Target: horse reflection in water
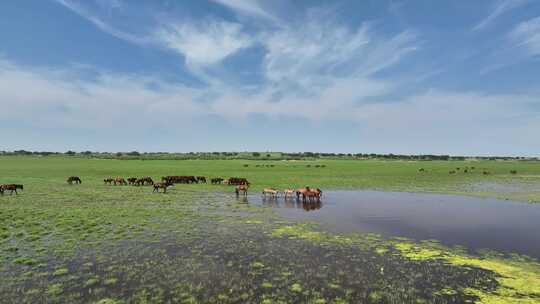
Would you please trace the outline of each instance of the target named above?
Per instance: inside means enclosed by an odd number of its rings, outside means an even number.
[[[262,203],[264,206],[276,208],[291,208],[302,209],[306,211],[312,211],[317,210],[322,208],[322,203],[320,200],[312,201],[305,201],[292,198],[287,198],[283,200],[283,203],[280,203],[280,201],[274,197],[262,197]]]

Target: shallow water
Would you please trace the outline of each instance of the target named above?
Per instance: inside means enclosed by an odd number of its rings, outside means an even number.
[[[500,200],[447,195],[373,191],[327,191],[324,195],[321,203],[317,205],[300,203],[293,199],[285,201],[282,197],[278,199],[265,199],[260,196],[249,196],[248,202],[277,208],[280,214],[287,218],[317,221],[331,231],[338,232],[364,232],[377,233],[387,237],[406,237],[418,240],[435,239],[448,246],[460,245],[472,250],[488,249],[509,253],[523,254],[540,259],[540,205],[536,205]]]

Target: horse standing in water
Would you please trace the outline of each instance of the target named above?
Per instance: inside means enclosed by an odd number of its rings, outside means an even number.
[[[235,188],[235,192],[237,196],[242,192],[244,196],[247,196],[247,193],[249,188],[249,184],[241,184],[243,185],[239,185]]]
[[[306,202],[306,197],[311,202],[315,201],[319,201],[322,195],[322,191],[318,188],[314,189],[312,189],[309,187],[304,187],[306,188],[301,188],[296,191],[297,198],[298,200],[300,199],[300,195],[302,195],[302,201]]]
[[[273,188],[265,188],[262,192],[265,198],[268,194],[269,195],[273,198],[277,198],[279,195],[279,191]]]
[[[285,189],[283,190],[284,196],[284,198],[287,199],[289,195],[292,196],[295,194],[295,190],[291,189]]]

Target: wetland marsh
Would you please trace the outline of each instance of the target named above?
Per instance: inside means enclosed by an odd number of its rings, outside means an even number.
[[[540,196],[532,185],[512,193],[478,191],[466,186],[475,183],[538,183],[540,165],[535,162],[475,162],[474,166],[492,171],[488,177],[480,173],[448,175],[449,168],[471,165],[461,162],[320,161],[274,162],[274,167],[257,167],[255,161],[126,161],[55,157],[1,157],[1,183],[9,182],[25,184],[24,193],[0,197],[0,297],[6,303],[345,303],[540,303],[540,266],[536,258],[492,250],[479,252],[460,246],[448,247],[435,240],[409,239],[396,228],[380,234],[360,229],[334,231],[309,220],[311,215],[330,206],[331,193],[323,197],[322,208],[302,218],[286,217],[274,208],[266,208],[234,198],[231,187],[223,185],[176,185],[164,194],[151,193],[151,187],[112,186],[104,185],[102,179],[109,176],[160,176],[172,174],[193,174],[211,177],[244,176],[252,182],[251,195],[258,195],[261,188],[268,186],[279,188],[315,185],[325,189],[370,189],[461,194],[515,199],[532,208]],[[76,174],[84,180],[81,185],[67,185],[64,178]],[[516,176],[507,173],[514,169],[521,173]],[[326,165],[322,167],[306,166],[314,163]],[[411,195],[406,193],[394,193],[396,197]],[[418,172],[419,167],[427,168],[425,173]]]

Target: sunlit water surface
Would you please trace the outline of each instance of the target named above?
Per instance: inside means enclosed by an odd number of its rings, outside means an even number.
[[[279,213],[286,218],[316,221],[332,232],[366,232],[377,233],[387,237],[401,236],[418,240],[435,239],[449,246],[460,245],[472,250],[489,249],[509,253],[519,253],[540,259],[540,205],[500,200],[448,195],[374,191],[326,191],[320,204],[299,202],[295,199],[285,199],[281,196],[277,199],[265,198],[260,195],[252,195],[248,197],[248,202],[271,207],[276,207]]]

